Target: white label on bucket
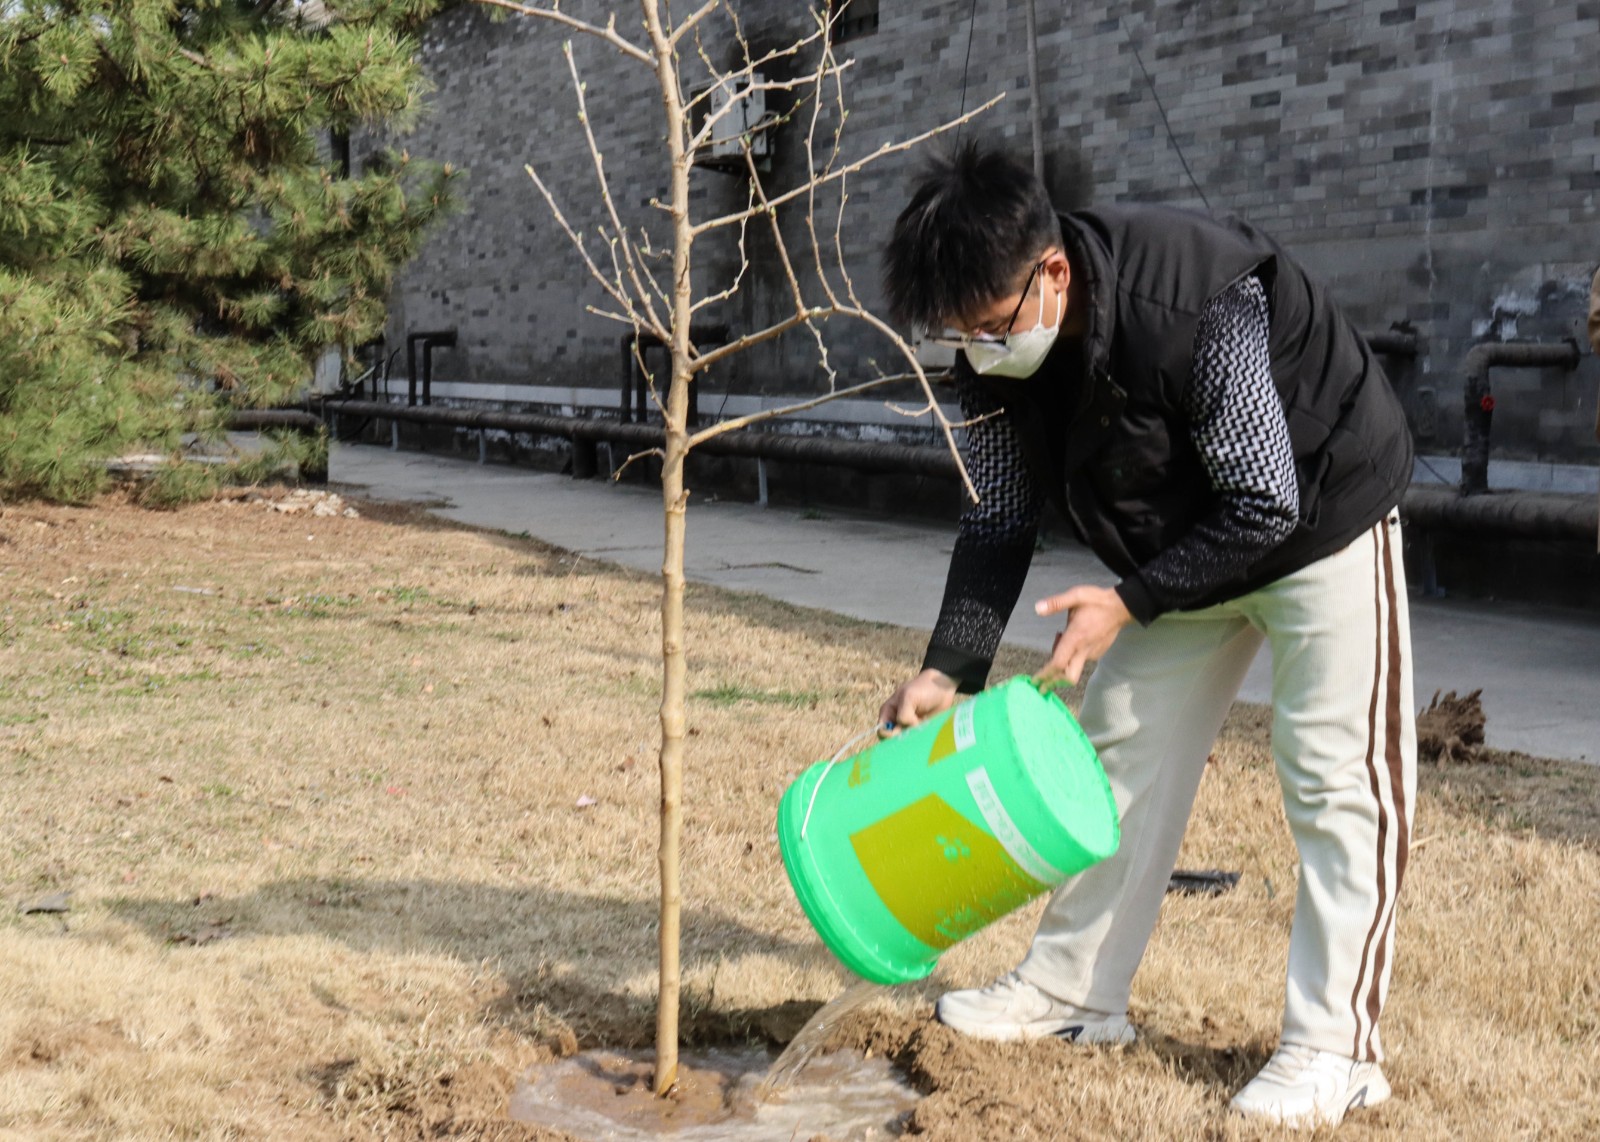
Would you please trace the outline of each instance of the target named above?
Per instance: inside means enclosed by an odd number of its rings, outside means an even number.
[[[957,707],[954,717],[954,732],[955,748],[957,752],[968,749],[976,743],[972,702],[966,702]]]
[[[1002,804],[998,793],[984,767],[978,767],[967,773],[967,783],[985,823],[1006,852],[1024,872],[1040,883],[1053,886],[1064,882],[1068,877],[1044,860],[1025,838]]]

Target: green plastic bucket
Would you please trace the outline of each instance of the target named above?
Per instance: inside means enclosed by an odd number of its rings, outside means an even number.
[[[1017,676],[910,730],[879,742],[849,759],[812,765],[791,784],[779,804],[778,837],[785,868],[802,909],[827,946],[856,974],[879,984],[899,984],[928,976],[943,950],[1116,851],[1121,830],[1108,781],[1089,740],[1058,696],[1042,694],[1026,676]]]

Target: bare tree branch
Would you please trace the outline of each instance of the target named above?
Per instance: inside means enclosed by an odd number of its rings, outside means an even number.
[[[846,165],[770,199],[768,206],[718,217],[692,227],[694,237],[713,230],[738,223],[742,218],[749,217],[769,207],[777,207],[809,193],[816,186],[838,180],[892,154],[903,152],[970,120],[1001,102],[1006,96],[1002,92],[966,114],[902,141],[882,144],[878,149]]]
[[[775,249],[779,257],[789,285],[798,323],[808,330],[816,343],[820,363],[828,378],[830,390],[837,386],[837,376],[829,358],[826,342],[813,318],[824,316],[824,312],[810,314],[778,221],[777,211],[770,206],[747,142],[742,147],[753,190],[765,208],[763,212],[768,218],[773,235]]]
[[[716,437],[758,423],[814,408],[829,402],[872,390],[887,384],[915,379],[915,374],[905,373],[896,375],[883,376],[843,389],[831,391],[813,398],[719,422],[692,435],[689,442],[691,448]]]
[[[972,502],[979,503],[979,498],[954,437],[953,425],[940,409],[925,371],[917,360],[914,350],[899,333],[870,311],[863,309],[853,309],[849,314],[875,329],[892,343],[910,365],[923,389],[948,448],[955,458],[963,486]]]
[[[652,255],[648,243],[648,233],[641,228],[640,235],[644,242],[644,245],[635,245],[631,248],[638,255],[632,277],[637,285],[642,278],[643,283],[649,287],[651,295],[660,300],[663,306],[670,309],[671,303],[649,263]],[[617,270],[620,283],[623,270],[616,256],[620,243],[613,238],[610,242],[613,263]]]
[[[646,324],[646,320],[638,315],[632,300],[627,293],[620,278],[615,284],[609,280],[594,261],[583,242],[580,234],[572,228],[549,189],[532,165],[525,165],[525,170],[541,193],[551,214],[582,258],[590,274],[612,299],[630,315],[625,319],[634,325]],[[663,333],[658,326],[649,325],[653,332]]]
[[[708,306],[727,300],[739,292],[744,278],[750,267],[746,243],[748,222],[740,224],[737,246],[738,256],[738,268],[733,283],[716,294],[709,295],[693,303],[690,313],[695,313]],[[748,196],[753,199],[755,186],[751,186]]]
[[[665,460],[665,452],[660,448],[651,448],[633,454],[626,458],[622,464],[612,473],[611,478],[613,482],[619,481],[622,475],[630,465],[639,460],[652,456]]]
[[[632,356],[645,382],[651,403],[662,416],[665,424],[669,419],[669,410],[662,398],[654,376],[649,369],[644,354],[643,334],[637,328],[631,346]],[[665,342],[669,347],[671,342]]]
[[[594,305],[585,305],[585,312],[603,319],[628,325],[635,328],[639,327],[638,317],[603,309]]]
[[[696,372],[701,372],[723,359],[746,349],[765,342],[796,328],[808,321],[825,319],[837,313],[830,308],[818,307],[773,323],[755,332],[742,336],[733,342],[696,356],[693,365]]]
[[[822,57],[815,75],[817,90],[812,106],[805,142],[808,171],[816,172],[815,139],[822,108],[822,89],[828,77],[827,66],[832,56],[832,42],[825,39]],[[840,304],[824,264],[816,228],[817,185],[813,179],[808,188],[806,216],[806,226],[819,279],[830,304],[836,306]],[[836,71],[834,75],[835,102],[838,112],[824,172],[832,171],[841,151],[843,128],[847,115],[844,99],[842,76]],[[841,182],[839,218],[842,219],[845,193]],[[841,273],[845,273],[842,249],[836,256]],[[821,18],[831,24],[834,14],[832,8]]]
[[[737,9],[723,0],[729,20],[733,27],[733,33],[741,48],[744,61],[742,65],[731,70],[727,70],[715,64],[706,53],[700,35],[696,34],[697,53],[711,75],[725,81],[751,77],[755,72],[777,60],[795,56],[817,39],[820,31],[813,31],[784,47],[771,49],[762,57],[752,57]],[[703,91],[685,103],[686,110],[708,96],[709,91]]]
[[[636,45],[617,32],[615,27],[616,17],[614,12],[604,27],[581,20],[561,12],[556,8],[541,8],[508,0],[473,0],[478,4],[500,8],[520,14],[550,20],[605,41],[624,54],[654,69],[656,61],[649,51]]]
[[[696,28],[703,20],[724,3],[724,0],[707,0],[702,6],[683,20],[670,35],[669,42],[675,47],[682,38]]]
[[[722,78],[694,96],[693,103],[706,98],[714,91],[724,88],[729,94],[728,101],[708,114],[691,140],[691,146],[698,151],[714,137],[714,128],[756,93],[789,92],[812,84],[815,78],[809,75],[787,80],[752,80],[740,86],[731,76]],[[853,65],[855,61],[848,61],[835,69],[841,71]],[[759,125],[748,125],[752,130]]]
[[[585,86],[578,73],[572,48],[569,42],[563,45],[563,52],[573,83],[579,108],[579,115],[589,148],[597,182],[605,208],[613,226],[614,241],[620,243],[623,261],[633,286],[635,299],[641,304],[652,327],[659,328],[666,327],[656,312],[652,297],[641,280],[639,269],[627,231],[618,214],[605,171],[603,155],[595,136],[588,112]]]
[[[179,48],[178,54],[201,67],[213,71],[217,71],[216,66],[203,56],[189,49]]]
[[[942,411],[932,401],[917,409],[905,408],[887,400],[883,405],[896,414],[908,419],[919,419],[924,416],[937,415]],[[963,430],[1003,415],[1003,411],[997,409],[972,417],[950,422],[952,428]],[[951,373],[934,374],[942,379],[949,379]],[[913,374],[904,374],[904,379],[912,379]]]

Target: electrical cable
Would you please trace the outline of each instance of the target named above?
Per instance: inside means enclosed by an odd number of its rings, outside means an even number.
[[[1449,486],[1459,481],[1447,480],[1424,456],[1418,455],[1414,458],[1419,463],[1438,479],[1439,483],[1443,485]]]
[[[961,87],[960,109],[958,113],[958,119],[964,115],[968,92],[968,77],[975,30],[975,18],[979,0],[973,0],[969,16],[969,27]],[[958,146],[964,124],[958,124],[955,139]]]
[[[1177,153],[1184,170],[1191,184],[1208,211],[1211,209],[1208,199],[1195,178],[1184,154],[1174,135],[1167,113],[1148,71],[1143,62],[1142,56],[1125,23],[1119,14],[1118,25],[1134,55],[1147,86],[1158,108],[1169,143]]]

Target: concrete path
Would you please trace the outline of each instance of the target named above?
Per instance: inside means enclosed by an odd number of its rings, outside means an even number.
[[[936,617],[955,529],[946,525],[835,517],[808,520],[795,510],[697,498],[690,505],[686,568],[689,578],[866,619],[928,630]],[[1545,757],[1600,762],[1600,617],[1497,602],[1412,599],[1417,700],[1424,705],[1436,690],[1483,690],[1489,745]],[[660,571],[662,517],[658,492],[640,485],[617,485],[372,446],[335,445],[330,478],[374,499],[425,503],[440,516],[479,526],[526,533],[557,546],[634,568]],[[1078,583],[1110,584],[1114,578],[1082,547],[1063,545],[1036,555],[1027,585],[1006,636],[1010,643],[1046,651],[1058,627],[1032,614],[1032,601]],[[1244,701],[1265,702],[1269,696],[1268,656],[1262,653],[1240,693]]]

